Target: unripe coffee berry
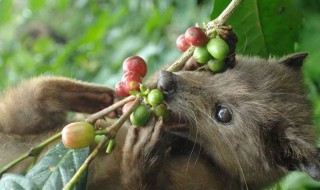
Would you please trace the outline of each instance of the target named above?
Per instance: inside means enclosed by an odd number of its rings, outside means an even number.
[[[151,115],[151,111],[146,106],[146,105],[141,104],[132,112],[130,116],[130,120],[132,124],[138,127],[141,127],[145,125],[148,121]]]
[[[159,104],[161,105],[156,106],[153,111],[154,114],[158,117],[162,117],[164,121],[167,121],[169,118],[169,113],[166,106],[163,104]]]
[[[199,63],[203,64],[207,62],[211,59],[212,59],[212,57],[210,53],[208,51],[206,46],[202,47],[199,47],[195,48],[195,50],[193,54],[194,59]]]
[[[69,124],[63,128],[62,133],[62,141],[64,145],[68,148],[73,149],[78,149],[82,148],[87,147],[94,143],[95,137],[94,127],[90,124],[86,122],[75,122]]]
[[[207,45],[207,48],[209,52],[212,56],[214,58],[218,60],[220,60],[225,59],[228,55],[229,51],[229,47],[227,43],[222,39],[218,37],[210,40]]]
[[[147,97],[148,102],[151,106],[155,106],[160,104],[163,101],[164,97],[163,93],[158,89],[154,89],[152,90],[151,90]]]
[[[219,72],[223,71],[225,65],[225,61],[223,60],[215,60],[211,59],[213,60],[208,61],[208,66],[211,71],[216,73]]]

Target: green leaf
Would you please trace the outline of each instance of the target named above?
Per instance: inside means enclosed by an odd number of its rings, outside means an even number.
[[[320,15],[316,14],[312,14],[307,17],[309,18],[304,21],[304,25],[301,30],[300,35],[301,40],[300,41],[298,50],[301,51],[305,51],[309,53],[309,54],[306,61],[304,65],[304,70],[306,75],[316,81],[320,81],[320,67],[319,63],[320,55],[319,43],[320,39],[319,30],[320,32],[320,27],[319,23]]]
[[[263,57],[269,57],[270,54],[280,56],[290,53],[294,51],[294,45],[297,39],[298,39],[299,31],[302,21],[302,13],[295,5],[293,0],[279,0],[275,1],[265,0],[245,0],[238,8],[228,21],[228,24],[231,25],[238,36],[239,40],[237,47],[237,53],[259,55]],[[216,18],[227,6],[230,1],[216,1],[214,3],[214,9],[211,18]]]
[[[29,0],[28,3],[28,5],[31,10],[31,11],[35,12],[33,11],[37,11],[44,7],[46,4],[45,0]]]
[[[60,10],[64,10],[65,9],[69,6],[71,2],[70,1],[62,0],[56,0],[57,6]]]
[[[0,181],[0,190],[6,190],[10,189],[19,190],[37,190],[41,189],[36,185],[38,184],[35,183],[31,180],[21,175],[15,174],[4,174]]]
[[[36,183],[41,189],[50,190],[61,190],[73,176],[80,167],[87,157],[89,152],[89,148],[86,148],[78,150],[74,150],[65,148],[61,141],[56,146],[50,149],[40,160],[25,176],[30,179]],[[78,184],[73,188],[78,190],[85,189],[86,183],[86,172],[79,180]]]
[[[0,0],[0,26],[9,21],[10,21],[10,20],[12,16],[12,11],[13,5],[12,0]]]

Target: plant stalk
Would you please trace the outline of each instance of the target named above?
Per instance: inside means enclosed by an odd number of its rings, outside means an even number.
[[[64,186],[63,190],[71,190],[75,183],[76,184],[77,183],[83,173],[88,167],[91,162],[97,155],[99,151],[104,145],[108,140],[114,138],[117,132],[121,127],[126,120],[127,120],[130,115],[140,103],[140,98],[138,97],[136,97],[133,103],[130,107],[127,112],[122,115],[113,125],[106,129],[106,135],[101,142],[97,145],[84,162],[79,169],[68,183]]]
[[[36,146],[31,148],[27,153],[25,153],[16,159],[10,162],[0,169],[0,176],[9,169],[17,164],[22,161],[29,157],[31,157],[38,156],[44,148],[46,148],[49,144],[58,139],[61,137],[61,132],[58,133],[42,142]]]
[[[213,20],[208,23],[207,22],[207,27],[206,32],[209,37],[210,35],[216,28],[220,28],[220,26],[225,25],[227,21],[233,14],[239,6],[243,1],[244,0],[232,0],[229,4],[217,18]]]
[[[114,110],[122,106],[126,103],[135,99],[135,96],[131,95],[132,96],[129,96],[121,100],[106,108],[89,116],[85,121],[92,124],[98,119],[102,118],[109,113]]]

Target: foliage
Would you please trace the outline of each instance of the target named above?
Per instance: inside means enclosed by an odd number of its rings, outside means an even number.
[[[297,41],[302,21],[302,10],[298,9],[291,1],[263,1],[247,0],[238,8],[233,16],[229,20],[229,24],[231,24],[238,35],[239,43],[237,44],[238,52],[242,54],[257,55],[267,58],[271,55],[281,56],[285,54],[292,53],[294,50],[294,43]],[[215,18],[225,9],[229,2],[227,1],[215,1],[214,7],[215,9],[210,17]]]
[[[115,0],[107,1],[43,1],[30,0],[25,3],[16,1],[14,13],[10,2],[0,6],[0,12],[11,9],[10,19],[0,20],[0,64],[1,76],[7,76],[0,81],[1,88],[11,85],[24,78],[40,74],[51,75],[62,75],[79,79],[87,80],[112,86],[121,78],[120,66],[123,60],[130,55],[139,55],[149,62],[149,73],[173,60],[179,55],[179,51],[175,49],[175,37],[191,25],[202,20],[210,14],[211,9],[210,2],[206,2],[198,7],[194,1],[184,2],[168,0],[162,1],[150,1],[146,2],[139,0],[119,2]],[[187,11],[195,7],[196,11]],[[163,35],[169,32],[173,35]]]
[[[141,1],[143,0],[102,1],[74,0],[70,1],[58,0],[30,0],[24,1],[0,0],[0,73],[2,77],[0,81],[0,90],[25,78],[37,75],[61,75],[112,86],[121,78],[122,73],[121,68],[122,62],[127,56],[138,55],[144,58],[148,64],[149,74],[178,57],[180,53],[175,46],[175,39],[190,26],[197,22],[208,21],[210,14],[213,18],[224,9],[229,1],[219,1],[201,0],[195,1],[161,0]],[[296,51],[306,51],[310,54],[304,66],[304,72],[310,98],[315,109],[315,124],[320,129],[320,67],[318,63],[320,56],[319,42],[320,22],[320,0],[280,0],[276,1],[260,0],[246,0],[236,12],[229,22],[238,34],[239,42],[237,53],[249,55],[271,56],[279,56]],[[304,174],[295,173],[289,176],[273,189],[314,189],[320,186]],[[14,176],[13,181],[19,178]]]
[[[87,157],[89,153],[89,148],[87,148],[76,150],[72,150],[65,147],[61,141],[57,145],[52,148],[30,169],[25,176],[16,174],[5,174],[3,178],[1,178],[0,183],[0,189],[12,189],[19,190],[30,189],[34,190],[43,189],[58,190],[63,188],[67,184],[77,171],[80,167]],[[86,183],[86,174],[84,174],[74,188],[76,190],[85,189]]]
[[[38,185],[31,180],[27,178],[22,175],[18,174],[13,174],[9,173],[11,174],[6,174],[1,178],[0,183],[0,190],[14,189],[15,190],[26,190],[24,189],[33,190],[39,190],[39,189]]]

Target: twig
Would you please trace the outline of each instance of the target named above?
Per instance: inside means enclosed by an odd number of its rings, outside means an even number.
[[[244,0],[232,0],[230,3],[224,10],[217,18],[213,20],[208,23],[207,24],[206,32],[208,36],[216,29],[214,28],[218,28],[226,23],[226,22],[232,15],[238,7],[242,2]]]
[[[53,136],[47,139],[34,147],[31,148],[28,152],[23,154],[14,160],[10,162],[4,166],[0,169],[0,176],[9,169],[24,160],[29,157],[38,156],[44,148],[48,146],[51,143],[61,137],[61,131]],[[131,101],[135,99],[135,96],[130,96],[120,101],[119,101],[112,105],[96,113],[89,116],[86,120],[86,122],[93,123],[98,119],[103,117],[112,111],[120,107],[126,103],[126,102]],[[103,131],[102,134],[107,132]],[[115,135],[114,133],[113,136]]]
[[[113,125],[106,129],[106,133],[110,135],[112,137],[114,137],[115,136],[117,132],[128,118],[129,118],[130,115],[136,108],[140,103],[140,98],[137,97],[133,103],[131,105],[127,112],[124,113]]]
[[[19,157],[5,165],[5,166],[1,168],[0,172],[0,176],[1,178],[2,174],[12,167],[16,165],[18,163],[29,157],[29,153],[27,153],[29,152],[25,153]]]
[[[181,70],[183,68],[184,64],[192,55],[195,49],[195,47],[191,47],[181,55],[168,69],[167,67],[167,71],[173,72]]]
[[[97,155],[99,151],[110,138],[109,136],[105,136],[102,140],[95,148],[86,159],[79,169],[77,171],[75,174],[68,183],[64,186],[63,190],[71,190],[74,185],[76,184],[83,173],[88,167],[90,163]]]
[[[74,185],[75,184],[76,184],[83,173],[88,167],[92,160],[97,156],[98,152],[104,145],[107,141],[115,136],[117,132],[130,115],[140,103],[140,98],[137,97],[130,107],[127,112],[122,115],[114,124],[107,129],[107,131],[106,135],[101,142],[97,145],[84,162],[79,169],[68,183],[64,186],[63,190],[71,190]]]
[[[29,157],[38,156],[44,148],[46,148],[49,144],[58,139],[61,137],[61,132],[58,133],[42,142],[36,146],[31,148],[27,153],[25,153],[16,159],[10,162],[0,169],[0,176],[6,171],[20,162]]]
[[[207,23],[205,30],[206,30],[206,34],[209,36],[218,28],[226,23],[226,22],[231,16],[232,15],[243,0],[232,0],[225,10],[214,20]],[[186,62],[192,55],[195,49],[195,47],[191,47],[179,57],[167,70],[173,72],[181,70],[181,68],[183,68]]]
[[[118,102],[117,102],[110,106],[88,117],[85,121],[90,123],[94,123],[98,119],[103,117],[112,111],[120,107],[129,101],[135,100],[127,112],[122,115],[115,123],[104,131],[99,131],[102,133],[106,133],[106,136],[97,146],[91,153],[83,164],[73,177],[63,189],[66,190],[71,189],[73,185],[77,182],[82,174],[87,168],[89,164],[96,156],[100,148],[111,138],[113,138],[126,120],[133,111],[140,103],[140,99],[134,96],[130,96]],[[225,24],[229,17],[232,15],[243,0],[232,0],[226,9],[214,20],[209,22],[206,26],[206,32],[209,36],[217,28]],[[61,137],[61,132],[57,134],[44,141],[35,147],[30,149],[30,151],[20,156],[20,157],[4,166],[4,167],[0,169],[0,176],[7,170],[23,160],[31,156],[35,156],[39,155],[42,150],[49,144],[57,139]],[[184,66],[185,62],[191,57],[194,51],[195,47],[190,47],[187,51],[182,54],[167,70],[172,72],[181,70]]]
[[[85,121],[92,124],[98,119],[102,118],[103,117],[112,111],[122,106],[126,103],[135,99],[135,96],[131,96],[133,95],[130,96],[125,98],[104,109],[89,116]]]

